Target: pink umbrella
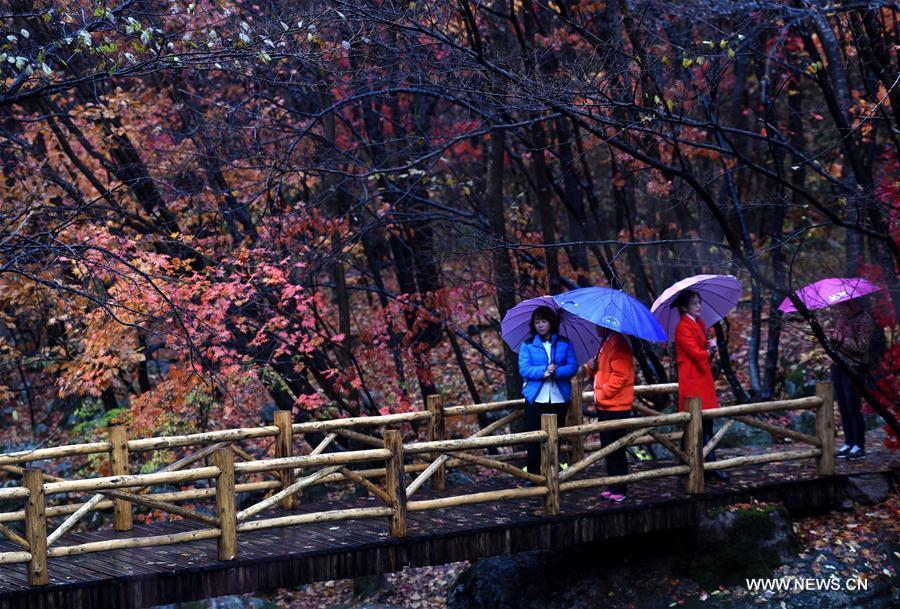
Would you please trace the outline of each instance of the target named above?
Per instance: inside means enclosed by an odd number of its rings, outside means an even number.
[[[669,339],[674,341],[675,331],[680,320],[680,311],[670,305],[682,290],[689,289],[698,293],[702,300],[700,317],[708,327],[725,317],[729,312],[735,308],[741,296],[742,288],[740,281],[732,275],[718,275],[702,274],[686,278],[674,284],[665,290],[656,300],[651,307],[651,311],[664,328]]]
[[[819,309],[834,305],[838,303],[854,299],[881,290],[882,288],[864,279],[855,277],[853,278],[830,278],[821,280],[806,286],[794,292],[809,309]],[[786,313],[798,311],[788,298],[785,298],[779,306],[779,310]]]

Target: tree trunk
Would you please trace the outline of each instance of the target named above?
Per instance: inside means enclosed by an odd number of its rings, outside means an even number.
[[[503,186],[505,166],[504,160],[505,154],[506,133],[505,129],[496,129],[491,134],[488,153],[489,158],[488,167],[487,189],[485,197],[491,232],[495,241],[492,251],[492,258],[494,281],[496,287],[498,312],[500,319],[516,304],[516,293],[517,283],[509,254],[506,248],[507,240]],[[522,381],[518,367],[518,357],[503,340],[506,395],[508,400],[521,397]]]

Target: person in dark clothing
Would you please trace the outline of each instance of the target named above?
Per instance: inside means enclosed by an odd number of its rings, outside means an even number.
[[[829,338],[840,355],[858,376],[864,377],[867,373],[870,343],[876,326],[875,320],[862,302],[858,298],[835,305],[836,319]],[[862,411],[862,400],[848,373],[835,363],[831,368],[831,375],[834,391],[834,398],[838,403],[845,443],[836,451],[836,457],[851,460],[865,459],[865,423]]]

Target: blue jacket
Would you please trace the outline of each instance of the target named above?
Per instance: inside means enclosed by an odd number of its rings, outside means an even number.
[[[534,336],[532,340],[524,342],[521,346],[519,352],[519,370],[524,382],[523,395],[527,402],[533,402],[541,388],[544,374],[549,364],[548,358],[539,336]],[[571,392],[571,385],[570,380],[577,373],[578,367],[574,348],[566,338],[554,335],[551,339],[552,343],[551,354],[557,367],[552,379],[556,384],[565,401],[569,399]]]

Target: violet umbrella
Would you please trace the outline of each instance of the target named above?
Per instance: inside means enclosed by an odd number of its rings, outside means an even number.
[[[651,311],[663,327],[670,339],[674,340],[675,332],[681,317],[680,311],[671,305],[680,292],[687,289],[697,292],[700,296],[702,301],[700,317],[708,328],[723,318],[735,308],[741,297],[742,289],[740,281],[732,275],[723,275],[701,274],[682,279],[665,290],[656,300],[651,307]]]
[[[833,278],[823,279],[799,289],[795,293],[810,310],[820,309],[863,296],[881,290],[881,287],[862,278],[855,277],[851,278]],[[797,310],[789,298],[785,298],[779,306],[779,310],[786,313],[796,312]]]
[[[542,306],[548,307],[555,311],[560,317],[559,335],[567,338],[574,347],[578,364],[583,364],[596,355],[599,348],[600,342],[595,325],[572,314],[562,309],[558,303],[550,296],[542,296],[523,301],[507,311],[501,323],[501,336],[514,352],[518,352],[521,345],[531,334],[530,325],[531,317],[535,309]]]

